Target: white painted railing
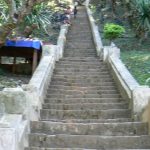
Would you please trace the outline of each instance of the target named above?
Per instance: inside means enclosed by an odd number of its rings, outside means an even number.
[[[88,6],[86,6],[87,10],[88,17],[90,22],[92,34],[93,34],[93,38],[95,46],[97,52],[97,56],[102,56],[103,48],[103,46],[101,38],[99,34],[98,26],[95,24],[95,21],[92,15],[92,13],[90,9],[89,10]],[[88,2],[87,3],[88,5]]]

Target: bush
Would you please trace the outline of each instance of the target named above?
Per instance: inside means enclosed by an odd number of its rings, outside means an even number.
[[[122,27],[122,26],[111,23],[107,23],[109,24],[105,24],[104,29],[104,37],[107,39],[111,40],[111,41],[121,36],[125,31],[124,27]]]

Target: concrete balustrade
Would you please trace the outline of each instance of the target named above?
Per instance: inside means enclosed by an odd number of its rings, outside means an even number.
[[[65,43],[66,41],[66,35],[68,31],[68,25],[65,25],[61,26],[61,29],[60,34],[57,41],[58,50],[59,52],[58,51],[59,55],[58,57],[57,60],[63,57]]]
[[[35,120],[34,121],[39,119],[39,111],[46,93],[47,88],[52,76],[55,65],[55,62],[59,60],[63,55],[64,47],[66,40],[66,35],[68,31],[68,26],[64,24],[61,28],[59,37],[57,43],[57,45],[43,45],[42,58],[31,79],[29,83],[29,84],[16,88],[6,88],[2,91],[0,93],[0,127],[0,150],[24,150],[24,148],[28,143],[27,144],[28,139],[27,139],[29,131],[29,123],[31,120]]]
[[[95,46],[97,52],[97,56],[98,56],[102,57],[103,51],[103,46],[101,38],[99,34],[98,26],[95,24],[95,21],[92,15],[92,13],[90,9],[88,7],[88,3],[90,2],[87,1],[86,5],[88,17],[90,22],[92,34],[93,34],[93,38]]]
[[[98,33],[98,29],[92,16],[92,14],[88,6],[89,2],[89,0],[87,0],[86,6],[92,31],[94,41],[97,51],[98,56],[102,56],[101,57],[105,63],[107,63],[114,77],[123,97],[128,100],[129,100],[130,104],[129,106],[133,113],[133,119],[136,120],[141,120],[149,123],[149,133],[150,131],[150,88],[147,86],[140,86],[130,73],[123,63],[120,58],[120,51],[118,47],[117,47],[113,44],[110,46],[103,46],[100,35],[100,33]]]

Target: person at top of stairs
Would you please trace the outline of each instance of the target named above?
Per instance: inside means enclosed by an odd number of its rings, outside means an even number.
[[[75,6],[73,11],[74,13],[74,18],[76,18],[78,10],[77,11],[77,6]]]

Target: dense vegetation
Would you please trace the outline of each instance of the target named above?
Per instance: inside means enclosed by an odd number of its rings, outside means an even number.
[[[98,0],[95,0],[91,1],[91,8],[93,12],[93,16],[95,17],[97,25],[99,26],[99,30],[101,34],[104,45],[107,45],[111,42],[105,38],[106,36],[103,31],[105,31],[104,26],[109,23],[111,24],[111,23],[122,26],[125,28],[125,34],[121,36],[121,37],[114,40],[114,41],[121,50],[121,58],[132,74],[137,80],[141,85],[145,85],[145,84],[150,86],[150,33],[150,1],[148,0]]]
[[[58,16],[69,3],[69,0],[60,0],[62,1],[56,0],[0,0],[0,43],[3,44],[7,37],[13,38],[18,36],[19,35],[25,36],[26,37],[39,38],[44,40],[45,41],[53,42],[56,40],[59,28],[59,25]]]

